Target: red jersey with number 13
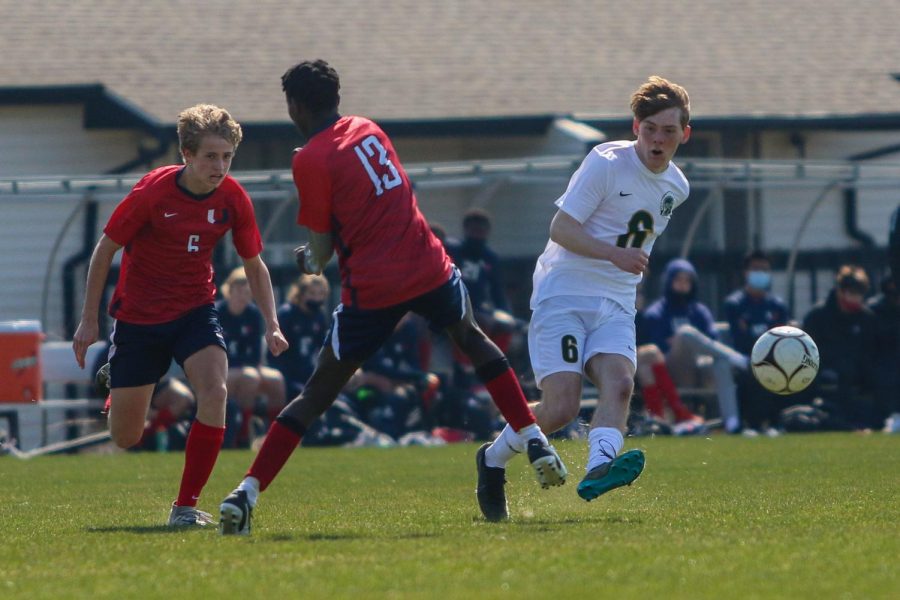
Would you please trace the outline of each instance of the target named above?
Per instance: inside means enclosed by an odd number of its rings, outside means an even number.
[[[110,315],[125,322],[137,324],[157,324],[171,321],[200,306],[214,303],[216,289],[213,278],[212,251],[217,242],[230,230],[237,253],[244,258],[253,258],[261,252],[262,246],[251,200],[240,184],[228,175],[211,194],[200,197],[192,195],[177,184],[177,177],[183,166],[175,165],[155,169],[142,178],[114,211],[103,232],[117,244],[124,246],[119,277],[109,308]]]
[[[419,209],[409,180],[387,135],[372,121],[358,116],[345,116],[312,136],[308,143],[293,157],[293,177],[299,193],[300,205],[298,223],[318,233],[332,233],[338,255],[342,281],[342,304],[365,309],[382,308],[404,302],[434,289],[450,280],[451,263],[440,241],[434,236]]]

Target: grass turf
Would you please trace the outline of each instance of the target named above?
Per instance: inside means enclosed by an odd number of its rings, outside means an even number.
[[[183,454],[126,454],[47,457],[26,461],[0,457],[1,490],[0,598],[206,598],[210,597],[396,598],[679,597],[892,598],[900,586],[900,507],[897,496],[900,467],[900,435],[816,434],[754,439],[737,437],[628,439],[626,448],[639,447],[647,453],[647,468],[635,484],[585,504],[574,491],[582,474],[586,450],[582,441],[556,443],[572,474],[562,488],[540,490],[524,460],[518,458],[508,471],[511,523],[489,524],[480,519],[474,493],[474,445],[385,449],[300,449],[261,499],[251,538],[221,538],[214,529],[173,532],[163,526],[180,477]],[[249,452],[223,452],[199,506],[216,514],[218,501],[233,488],[253,457]]]

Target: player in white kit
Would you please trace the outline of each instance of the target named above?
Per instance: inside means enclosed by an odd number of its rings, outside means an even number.
[[[644,468],[644,455],[639,449],[621,453],[636,366],[635,317],[636,288],[646,268],[653,243],[666,227],[675,208],[688,198],[689,182],[671,159],[690,136],[688,95],[684,88],[659,77],[652,77],[631,96],[635,141],[613,141],[594,147],[571,178],[565,193],[556,202],[558,210],[550,225],[550,240],[537,262],[533,278],[532,317],[529,333],[529,351],[537,384],[542,391],[542,401],[533,409],[542,430],[550,434],[571,422],[579,412],[584,375],[598,387],[599,399],[590,425],[587,473],[577,488],[579,496],[589,501],[612,489],[632,483]],[[507,426],[495,441],[480,448],[477,455],[478,477],[477,495],[484,518],[495,522],[509,517],[504,487],[506,463],[526,447],[513,429]]]

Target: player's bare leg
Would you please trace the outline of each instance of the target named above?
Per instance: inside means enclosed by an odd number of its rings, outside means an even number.
[[[617,354],[598,354],[590,359],[585,367],[586,374],[597,386],[600,393],[596,409],[592,418],[589,436],[589,454],[585,477],[578,486],[578,494],[587,502],[615,488],[631,484],[642,472],[645,461],[642,450],[632,450],[619,455],[623,446],[631,395],[633,391],[634,366],[628,358]]]
[[[154,383],[141,386],[113,388],[110,392],[110,407],[108,415],[108,425],[113,442],[121,448],[129,448],[139,443],[142,437],[154,387]]]

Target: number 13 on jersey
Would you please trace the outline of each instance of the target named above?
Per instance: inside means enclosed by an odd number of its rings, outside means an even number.
[[[398,186],[402,183],[402,179],[392,161],[387,158],[387,151],[375,135],[369,135],[358,145],[354,146],[354,150],[367,172],[375,187],[377,197],[381,196],[384,192]],[[388,172],[379,176],[371,159],[375,159],[377,153],[377,165],[385,167]]]

